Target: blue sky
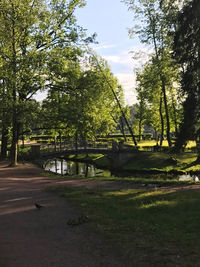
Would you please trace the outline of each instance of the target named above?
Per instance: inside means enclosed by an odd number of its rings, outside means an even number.
[[[139,42],[138,38],[130,39],[128,35],[128,30],[134,23],[132,14],[121,0],[86,0],[88,4],[84,7],[76,10],[75,14],[78,20],[78,24],[87,30],[88,35],[95,33],[97,33],[97,38],[98,44],[93,46],[93,47],[97,53],[108,61],[112,71],[117,78],[124,89],[125,95],[125,100],[126,104],[130,105],[136,102],[135,83],[135,74],[134,70],[142,65],[146,61],[146,57],[141,58],[138,60],[133,60],[133,56],[130,52],[149,51]],[[44,99],[44,94],[40,93],[36,95],[39,100]]]
[[[134,68],[139,66],[141,62],[132,59],[132,55],[129,51],[134,51],[136,52],[140,50],[142,46],[137,38],[131,40],[128,35],[128,30],[133,24],[132,14],[128,10],[127,6],[119,0],[87,0],[87,5],[83,8],[76,11],[77,20],[79,25],[87,29],[88,34],[92,34],[95,32],[97,33],[97,37],[98,45],[95,45],[94,48],[98,54],[106,59],[111,67],[112,71],[119,80],[121,85],[125,88],[125,99],[127,104],[132,104],[136,102],[135,87],[135,77]]]

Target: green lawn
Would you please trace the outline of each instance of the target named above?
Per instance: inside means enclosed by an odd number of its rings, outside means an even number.
[[[82,213],[89,215],[88,227],[90,227],[107,238],[107,241],[111,243],[124,259],[128,259],[135,266],[200,266],[200,229],[199,225],[200,217],[200,192],[192,190],[190,191],[177,191],[134,189],[116,191],[114,190],[90,190],[79,188],[74,189],[64,188],[50,189],[55,191],[68,200],[72,201]]]
[[[146,152],[137,152],[133,153],[133,157],[126,162],[121,168],[122,170],[129,171],[135,171],[133,170],[142,171],[156,171],[165,172],[176,171],[183,172],[196,171],[200,171],[200,164],[196,163],[197,153],[186,152],[181,154],[175,155],[171,155],[167,153],[159,152]],[[79,160],[93,161],[96,165],[101,167],[105,167],[105,168],[110,166],[109,160],[106,156],[99,154],[90,154],[88,155],[77,155]],[[73,155],[69,158],[73,159],[75,156]]]
[[[146,146],[144,147],[151,146],[155,146],[157,144],[155,140],[145,140],[138,142],[138,146],[141,147]],[[191,148],[196,146],[196,142],[194,141],[188,141],[186,147],[187,148]],[[168,143],[167,140],[164,140],[162,146],[164,147],[168,147]]]
[[[167,172],[172,171],[172,170],[185,172],[192,171],[200,171],[200,164],[196,163],[197,154],[193,153],[184,153],[176,155],[170,155],[166,153],[158,152],[142,152],[134,154],[133,158],[128,161],[123,167],[124,170],[155,170]]]

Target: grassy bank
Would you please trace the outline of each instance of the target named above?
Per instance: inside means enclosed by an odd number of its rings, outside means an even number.
[[[176,155],[170,155],[166,153],[158,152],[141,152],[139,153],[134,155],[123,167],[124,170],[155,170],[163,172],[177,171],[178,172],[193,172],[200,171],[200,164],[196,163],[197,154],[188,152]]]
[[[78,188],[74,189],[64,188],[51,189],[70,200],[79,208],[81,213],[88,214],[89,218],[88,226],[99,233],[103,234],[107,239],[119,252],[124,259],[128,259],[135,266],[199,266],[200,258],[199,250],[200,248],[200,227],[199,229],[200,213],[199,209],[200,201],[200,195],[199,191],[177,191],[134,189],[116,191],[114,190],[90,190]]]
[[[200,172],[200,164],[196,163],[197,154],[189,152],[176,155],[169,155],[168,153],[158,152],[137,152],[133,154],[132,158],[127,161],[120,169],[126,171],[151,171],[166,172],[180,172],[184,173],[189,172]],[[78,159],[90,162],[94,162],[97,166],[105,168],[110,166],[109,160],[106,156],[99,154],[89,154],[87,155],[78,155]],[[71,155],[69,159],[74,159],[76,155]]]

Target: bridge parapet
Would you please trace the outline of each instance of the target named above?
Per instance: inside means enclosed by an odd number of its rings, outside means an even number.
[[[137,153],[138,153],[136,149],[132,148],[131,149],[127,149],[123,148],[123,149],[100,148],[86,147],[88,148],[81,147],[75,148],[64,147],[57,146],[57,147],[50,145],[34,145],[32,146],[31,147],[31,155],[34,159],[39,158],[46,158],[46,159],[54,157],[63,157],[68,156],[71,154],[100,154],[107,155],[109,160],[110,160],[110,166],[111,168],[116,170],[120,168],[130,159]]]

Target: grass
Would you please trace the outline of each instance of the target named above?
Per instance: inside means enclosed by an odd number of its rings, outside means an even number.
[[[122,170],[127,171],[131,171],[135,170],[142,171],[156,171],[165,172],[176,171],[185,173],[191,171],[195,172],[196,171],[200,171],[200,164],[196,163],[197,154],[189,152],[183,153],[176,155],[169,155],[168,153],[158,152],[136,152],[133,156],[122,168]],[[99,154],[90,154],[86,156],[82,155],[78,156],[85,160],[93,161],[96,165],[104,168],[109,166],[109,160],[106,156]]]
[[[132,158],[127,161],[120,169],[124,171],[151,171],[168,172],[172,172],[172,171],[185,173],[188,172],[200,172],[200,164],[196,163],[197,153],[186,152],[181,154],[175,155],[171,155],[167,153],[161,152],[146,152],[134,152]],[[110,161],[106,155],[98,154],[89,154],[87,155],[83,154],[79,154],[76,159],[95,163],[99,168],[110,168]],[[75,159],[75,155],[70,155],[69,159]]]
[[[200,164],[196,163],[197,154],[193,153],[183,153],[178,155],[174,155],[172,156],[166,153],[158,152],[142,152],[134,155],[133,158],[128,161],[123,167],[124,170],[144,170],[146,171],[151,170],[155,170],[164,172],[177,171],[183,172],[196,171],[200,171]]]
[[[139,142],[138,141],[138,146],[141,147],[155,146],[157,143],[155,140],[144,140]],[[189,148],[196,147],[196,143],[195,141],[191,141],[191,140],[187,142],[186,148]],[[164,147],[168,147],[168,143],[167,140],[164,140],[162,146]]]
[[[57,178],[77,180],[83,180],[104,181],[108,181],[125,182],[129,183],[131,185],[136,185],[146,187],[157,187],[157,188],[165,186],[182,186],[200,184],[200,181],[189,180],[181,181],[178,180],[177,177],[170,174],[169,175],[163,174],[157,174],[153,175],[145,174],[141,175],[141,174],[136,175],[135,173],[134,177],[122,177],[108,176],[110,175],[104,176],[88,177],[86,178],[82,176],[77,176],[75,175],[71,176],[67,176],[44,171],[43,173],[42,171],[42,175],[48,177]]]
[[[169,191],[137,189],[129,189],[117,191],[115,190],[89,190],[81,188],[72,189],[63,187],[51,189],[74,203],[79,208],[81,213],[87,213],[90,219],[88,226],[102,235],[106,236],[107,240],[117,249],[123,258],[134,264],[131,266],[200,266],[200,256],[199,252],[200,246],[200,229],[199,225],[200,217],[200,213],[199,209],[200,203],[200,193],[197,191]]]

